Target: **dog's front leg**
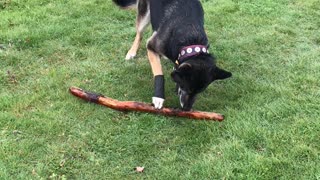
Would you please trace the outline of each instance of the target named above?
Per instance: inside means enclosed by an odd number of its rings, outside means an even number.
[[[165,98],[164,93],[164,78],[161,65],[160,58],[159,54],[148,48],[148,57],[152,70],[154,78],[154,95],[152,98],[152,103],[153,103],[155,108],[157,109],[161,109],[163,106]]]
[[[163,74],[159,55],[153,51],[148,49],[148,56],[149,60],[152,70],[154,78],[154,95],[152,98],[152,103],[153,103],[155,108],[157,109],[161,109],[163,106],[165,98],[164,93],[164,78]]]

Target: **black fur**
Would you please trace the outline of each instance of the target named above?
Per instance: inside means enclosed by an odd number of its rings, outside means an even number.
[[[146,0],[143,0],[139,1],[138,6],[138,10],[140,18],[139,16],[140,19],[141,17],[146,15],[148,10],[149,10],[148,6],[149,6],[148,2]]]
[[[177,59],[181,48],[186,46],[195,44],[200,45],[208,45],[208,40],[203,27],[204,23],[202,6],[198,0],[150,0],[153,1],[158,1],[162,3],[161,11],[157,17],[152,17],[153,13],[152,14],[153,9],[157,9],[159,7],[153,7],[151,2],[150,11],[151,9],[151,24],[154,24],[155,27],[159,27],[158,29],[154,29],[154,31],[157,31],[157,39],[161,40],[161,43],[154,48],[173,61]],[[152,22],[155,20],[156,18],[156,22]]]
[[[154,31],[158,30],[160,24],[162,19],[164,10],[163,3],[161,0],[150,0],[150,5],[151,21],[152,28]]]
[[[114,3],[123,8],[131,6],[136,4],[137,2],[137,0],[113,0]]]

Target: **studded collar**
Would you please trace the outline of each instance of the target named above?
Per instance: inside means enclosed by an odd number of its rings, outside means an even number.
[[[185,59],[192,56],[198,55],[203,53],[205,54],[209,54],[208,47],[203,45],[191,45],[189,46],[183,47],[180,51],[179,56],[178,54],[178,59],[174,62],[178,65],[182,64]]]

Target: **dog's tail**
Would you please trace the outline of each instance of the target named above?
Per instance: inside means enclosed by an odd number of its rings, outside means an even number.
[[[113,0],[114,3],[122,8],[129,8],[136,5],[137,1],[138,0]]]

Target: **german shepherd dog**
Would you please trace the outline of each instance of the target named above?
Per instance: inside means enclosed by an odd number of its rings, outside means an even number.
[[[113,0],[115,4],[123,8],[137,7],[136,36],[132,46],[126,56],[127,61],[135,57],[141,40],[143,32],[150,22],[153,30],[153,35],[147,40],[147,53],[154,77],[154,95],[152,98],[152,103],[156,109],[162,109],[165,97],[164,94],[164,78],[160,60],[161,56],[165,56],[174,63],[174,70],[171,74],[172,79],[176,84],[176,89],[179,96],[181,106],[183,110],[190,111],[193,105],[197,94],[205,90],[208,85],[215,80],[224,79],[232,76],[232,74],[216,66],[215,58],[208,50],[209,45],[207,36],[204,29],[204,14],[202,6],[199,0]]]

